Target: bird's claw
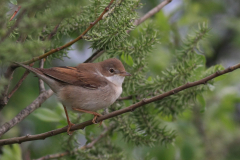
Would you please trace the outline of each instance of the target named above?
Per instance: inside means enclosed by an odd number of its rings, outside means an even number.
[[[96,121],[98,116],[99,118],[100,116],[99,115],[95,115],[92,121],[95,125],[96,123],[97,125],[98,121]],[[99,124],[100,127],[102,125],[102,121],[100,121]]]
[[[71,134],[75,131],[70,131],[71,127],[75,125],[76,124],[74,124],[70,122],[68,125],[68,127],[67,131],[68,135],[73,135]]]

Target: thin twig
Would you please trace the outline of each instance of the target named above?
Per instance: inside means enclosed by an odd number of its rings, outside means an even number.
[[[39,78],[39,92],[40,94],[44,92],[45,90],[45,88],[43,80]],[[44,66],[44,59],[41,59],[39,63],[39,68],[43,68]]]
[[[162,2],[147,13],[142,17],[139,19],[135,20],[134,25],[137,26],[144,22],[144,21],[160,11],[163,7],[170,3],[173,0],[166,0]],[[88,62],[86,63],[92,62],[97,58],[101,56],[105,51],[106,50],[100,49],[98,50],[91,55],[87,60],[86,62]],[[130,33],[130,29],[129,31],[126,32],[129,33]]]
[[[21,85],[22,83],[30,72],[27,70],[26,70],[23,75],[19,81],[13,89],[8,95],[8,97],[7,95],[8,101],[12,96],[18,89]],[[33,63],[28,66],[32,66],[31,67],[35,64]]]
[[[105,50],[101,49],[99,50],[98,50],[85,61],[84,63],[90,63],[94,61],[95,60],[105,52]]]
[[[155,7],[147,13],[142,17],[134,22],[134,25],[138,26],[140,24],[144,22],[144,21],[160,11],[163,7],[170,3],[172,0],[166,0],[162,2],[157,6]]]
[[[9,66],[4,74],[4,78],[9,81],[8,82],[5,86],[4,84],[4,89],[1,95],[0,100],[0,112],[8,102],[9,98],[8,100],[8,92],[10,84],[10,82],[12,78],[14,71],[16,68],[16,67],[12,65],[10,66]]]
[[[77,42],[78,40],[82,39],[83,36],[96,24],[101,20],[102,20],[103,15],[109,10],[109,8],[114,1],[115,0],[111,0],[107,7],[106,7],[102,13],[95,21],[90,23],[89,27],[79,36],[75,39],[58,48],[54,49],[53,49],[50,51],[40,56],[36,57],[35,57],[31,60],[23,62],[23,64],[29,64],[38,60],[45,58],[50,55],[56,52],[66,48]]]
[[[13,15],[11,17],[9,21],[10,21],[14,18],[21,8],[21,6],[18,6],[17,10],[15,10]]]
[[[60,25],[60,22],[59,24],[55,26],[53,31],[48,35],[48,40],[49,40],[56,34],[58,29]]]
[[[142,106],[162,99],[177,93],[181,91],[198,85],[205,84],[210,80],[211,80],[219,76],[233,71],[239,68],[240,68],[240,63],[238,64],[228,68],[221,71],[218,71],[215,73],[200,80],[194,82],[190,82],[162,94],[152,97],[153,98],[144,99],[141,101],[123,109],[118,110],[106,115],[100,116],[102,117],[97,118],[97,121],[101,121],[112,118],[127,112],[131,112],[138,108]],[[21,137],[17,137],[13,138],[0,140],[0,145],[4,145],[17,143],[21,143],[23,142],[36,140],[43,139],[62,133],[67,132],[67,125],[66,127],[54,130],[40,134],[36,135],[29,135]],[[71,129],[71,131],[85,128],[85,127],[93,124],[91,120],[78,124],[74,125]]]
[[[117,99],[118,101],[125,100],[129,100],[133,98],[133,96],[131,94],[130,96],[122,97],[121,97]]]
[[[110,126],[108,127],[106,127],[102,133],[96,138],[89,143],[81,147],[73,149],[73,151],[69,151],[55,154],[48,155],[40,158],[34,160],[46,160],[55,158],[59,158],[64,156],[73,154],[79,151],[80,150],[89,149],[91,148],[108,133],[108,131],[112,129],[114,127]]]
[[[14,126],[20,122],[31,113],[35,110],[41,106],[41,104],[53,94],[53,91],[52,90],[48,90],[42,93],[28,106],[24,109],[16,116],[10,121],[4,124],[0,127],[0,137]]]
[[[9,29],[5,35],[3,35],[0,41],[0,43],[4,41],[10,34],[18,25],[20,21],[23,17],[24,13],[25,15],[26,9],[25,9],[23,10],[22,11],[19,15],[14,25]]]

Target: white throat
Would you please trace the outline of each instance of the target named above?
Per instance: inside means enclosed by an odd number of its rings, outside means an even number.
[[[123,83],[125,77],[118,75],[114,75],[109,77],[104,77],[107,79],[118,87],[122,87],[122,83]]]

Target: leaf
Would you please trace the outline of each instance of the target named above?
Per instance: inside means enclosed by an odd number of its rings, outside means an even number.
[[[33,114],[36,115],[34,116],[43,121],[50,122],[58,122],[62,119],[61,114],[59,114],[49,109],[45,108],[40,108],[42,109],[39,109],[37,113]]]
[[[1,155],[1,159],[6,160],[19,160],[23,159],[21,157],[21,149],[19,145],[20,144],[13,144],[11,148],[9,145],[5,146],[3,146],[2,150],[3,154]]]
[[[10,4],[11,3],[15,5],[17,5],[17,0],[10,0]]]
[[[226,78],[227,78],[228,75],[226,74],[219,76],[214,79],[214,82],[216,82],[224,80]]]
[[[129,55],[123,54],[122,53],[121,58],[124,62],[130,66],[133,66],[134,63],[132,57]]]
[[[206,107],[206,103],[204,98],[202,94],[198,94],[196,98],[197,98],[197,100],[200,104],[202,108],[202,110],[200,111],[204,112]]]

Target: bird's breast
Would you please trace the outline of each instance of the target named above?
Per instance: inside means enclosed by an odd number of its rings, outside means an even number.
[[[76,108],[93,111],[97,111],[97,110],[105,108],[113,104],[116,100],[121,95],[122,91],[122,86],[118,87],[114,85],[110,84],[103,87],[100,87],[96,89],[89,89],[81,87],[69,85],[62,88],[58,93],[58,98],[63,104],[65,106],[69,108]]]

